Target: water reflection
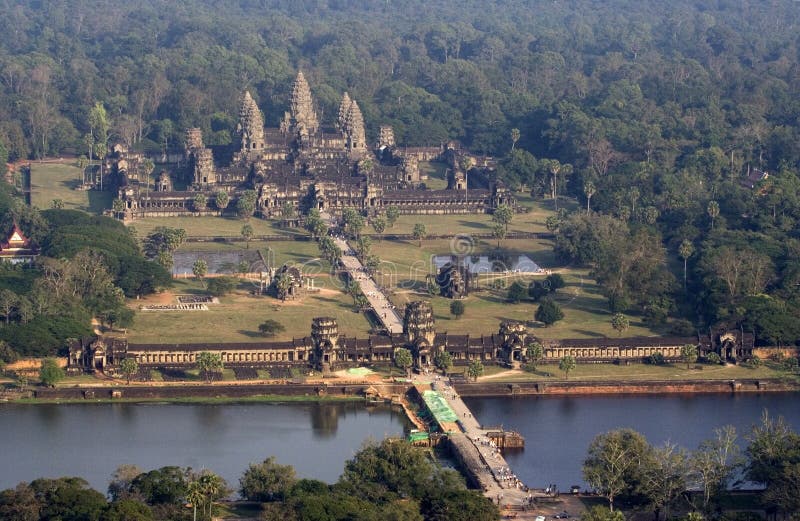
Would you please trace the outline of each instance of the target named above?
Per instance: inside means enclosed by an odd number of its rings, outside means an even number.
[[[59,405],[48,404],[36,409],[37,416],[41,420],[43,428],[51,429],[55,429],[59,427],[62,419],[62,411]]]
[[[404,416],[387,407],[365,407],[362,403],[315,404],[231,404],[227,405],[115,404],[0,405],[0,446],[15,448],[4,453],[4,464],[0,469],[0,490],[43,476],[53,477],[75,475],[83,477],[97,490],[105,490],[109,477],[120,464],[134,464],[146,470],[172,465],[212,469],[234,485],[248,465],[274,454],[282,464],[293,465],[301,477],[315,478],[331,483],[337,480],[345,464],[368,438],[379,440],[387,436],[402,436],[409,425]],[[88,436],[97,442],[84,443]]]
[[[438,255],[433,257],[433,262],[437,271],[447,264],[450,263],[462,265],[468,268],[472,274],[485,273],[509,272],[532,273],[538,273],[542,271],[539,265],[526,255],[497,254],[490,256],[472,256]]]
[[[342,409],[342,404],[314,404],[310,406],[310,416],[312,429],[315,439],[324,439],[334,437],[337,431],[339,415]]]

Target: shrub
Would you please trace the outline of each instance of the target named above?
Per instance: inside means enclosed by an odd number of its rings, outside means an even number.
[[[215,277],[209,279],[207,283],[207,291],[213,296],[223,296],[233,291],[236,285],[236,280],[229,277]]]

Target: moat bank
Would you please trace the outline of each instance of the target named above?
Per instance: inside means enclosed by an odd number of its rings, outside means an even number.
[[[277,384],[149,385],[34,388],[32,402],[77,401],[88,400],[150,401],[159,399],[170,400],[190,398],[196,401],[221,401],[252,397],[266,397],[270,400],[285,397],[295,400],[322,401],[363,397],[367,391],[379,391],[381,395],[387,397],[404,393],[410,385],[403,383],[339,383],[332,380],[324,383],[294,384]],[[788,379],[742,379],[738,380],[675,380],[653,381],[572,381],[522,382],[500,382],[456,383],[455,388],[463,397],[496,397],[582,395],[659,394],[790,392],[800,390],[800,382]]]

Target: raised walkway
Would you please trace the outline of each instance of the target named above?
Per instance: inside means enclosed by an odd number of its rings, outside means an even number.
[[[333,236],[334,242],[341,252],[341,264],[349,274],[351,279],[358,282],[372,309],[386,331],[392,334],[399,334],[403,332],[402,321],[388,298],[379,287],[372,277],[368,275],[360,261],[351,253],[353,250],[344,238]],[[335,219],[325,212],[321,212],[322,219],[332,228],[335,224]]]
[[[446,433],[452,449],[469,477],[483,492],[486,497],[499,505],[504,518],[516,518],[522,520],[533,520],[540,514],[552,515],[558,506],[554,505],[545,506],[537,502],[552,501],[551,497],[542,490],[535,490],[518,480],[499,450],[488,436],[489,432],[482,428],[452,386],[442,380],[428,381],[424,379],[415,383],[415,388],[428,407],[442,432]]]

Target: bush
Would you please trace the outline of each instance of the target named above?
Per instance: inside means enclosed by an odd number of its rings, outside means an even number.
[[[60,367],[55,359],[51,358],[47,358],[42,361],[39,374],[40,379],[43,385],[53,386],[64,378],[65,376],[64,370]]]
[[[551,299],[546,299],[539,306],[535,314],[535,319],[538,321],[543,323],[547,326],[551,325],[559,320],[563,319],[564,315],[559,305]]]
[[[670,325],[670,334],[678,336],[692,336],[695,332],[695,328],[693,324],[689,321],[684,319],[675,319]]]
[[[711,352],[713,353],[708,353],[705,358],[706,363],[714,365],[714,363],[718,365],[722,363],[722,360],[718,354]]]
[[[463,301],[459,300],[453,300],[450,305],[450,313],[457,318],[461,318],[459,317],[464,314],[465,310],[465,305]]]
[[[549,294],[550,290],[548,288],[546,284],[538,281],[534,281],[529,285],[528,290],[528,295],[533,301],[538,302],[542,298]]]
[[[610,310],[613,313],[621,313],[627,311],[631,306],[631,302],[627,297],[618,295],[614,295],[609,297],[608,301]]]
[[[490,281],[489,287],[492,289],[501,290],[506,288],[506,281],[503,279],[496,279],[491,282]]]
[[[527,292],[523,285],[518,282],[514,282],[509,288],[508,293],[508,300],[513,303],[518,303],[525,298]]]
[[[223,296],[234,290],[236,286],[236,280],[229,277],[214,277],[207,280],[207,291],[213,296]]]
[[[781,364],[782,370],[789,372],[793,372],[797,371],[798,367],[798,359],[794,357],[787,357]]]
[[[550,292],[555,292],[565,286],[565,282],[563,278],[560,274],[552,274],[547,276],[545,280],[545,286],[548,287]]]
[[[646,359],[646,363],[653,365],[664,365],[666,362],[662,353],[656,352],[651,355]]]

